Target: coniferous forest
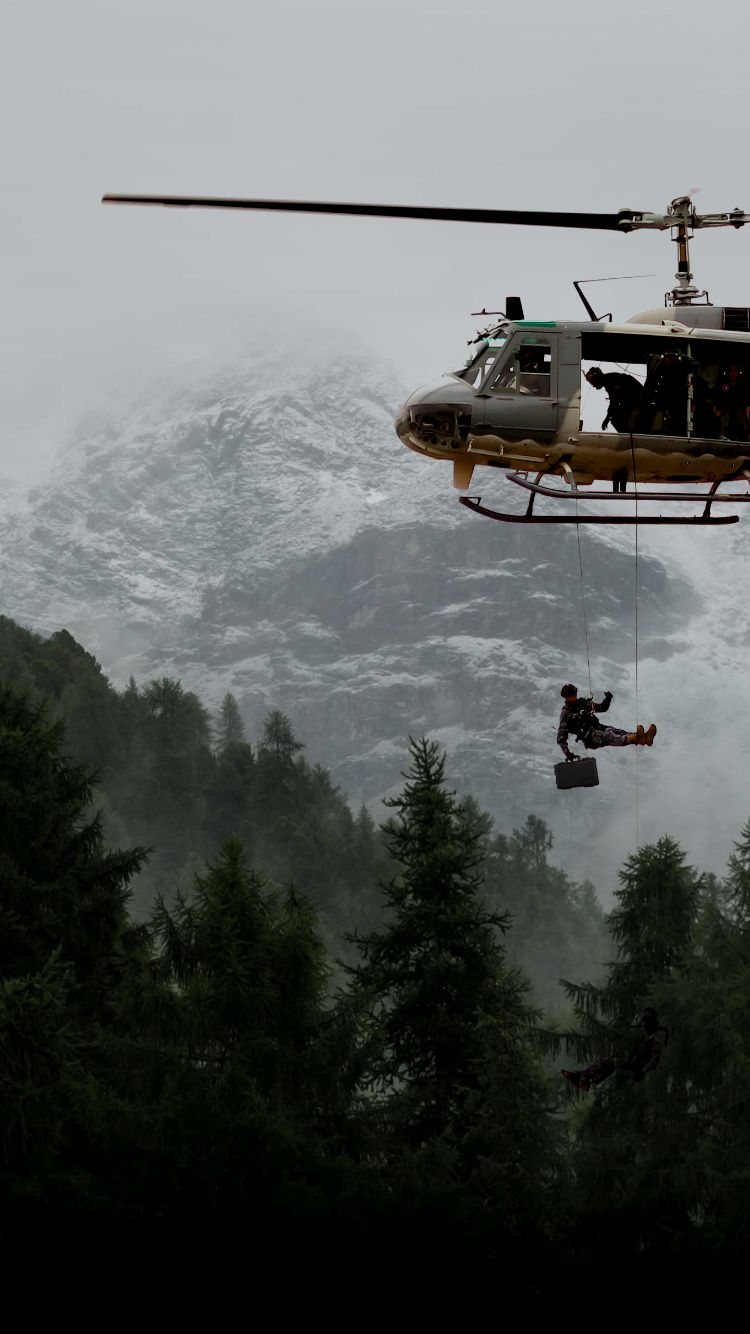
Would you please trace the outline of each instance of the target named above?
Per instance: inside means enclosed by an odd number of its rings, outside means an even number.
[[[206,1245],[253,1245],[255,1255],[291,1253],[425,1274],[442,1265],[495,1275],[511,1286],[529,1273],[529,1298],[563,1275],[583,1300],[599,1284],[644,1291],[675,1261],[697,1276],[732,1270],[750,1249],[750,823],[739,833],[723,879],[699,873],[668,834],[630,856],[621,870],[614,910],[605,915],[591,883],[576,884],[553,864],[552,840],[543,819],[531,812],[521,830],[498,832],[476,802],[454,796],[444,754],[429,738],[412,738],[401,789],[379,827],[365,809],[355,814],[281,712],[269,713],[261,736],[248,739],[231,694],[215,715],[171,678],[114,690],[93,658],[64,630],[45,639],[0,618],[0,1237],[61,1236],[84,1241],[143,1236],[163,1248],[204,1237]],[[659,1063],[640,1078],[626,1063],[643,1007],[653,1007],[667,1031]],[[560,1067],[581,1069],[604,1057],[613,1073],[585,1094],[561,1077]]]

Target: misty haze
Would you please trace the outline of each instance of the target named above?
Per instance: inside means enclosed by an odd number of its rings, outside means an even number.
[[[438,1275],[488,1272],[531,1305],[625,1291],[657,1292],[668,1265],[689,1263],[698,1284],[739,1272],[749,1251],[750,831],[746,732],[750,516],[728,529],[494,524],[460,507],[449,464],[404,450],[393,421],[410,392],[465,363],[491,312],[518,292],[530,320],[583,320],[573,279],[604,279],[587,293],[616,323],[662,304],[679,256],[669,236],[392,219],[101,207],[105,191],[343,200],[399,205],[580,211],[660,210],[687,191],[706,212],[749,204],[743,103],[746,9],[726,0],[707,24],[701,7],[507,6],[402,0],[401,4],[143,0],[7,3],[0,14],[4,236],[0,489],[0,1227],[8,1247],[50,1242],[89,1257],[141,1240],[160,1257],[248,1258],[268,1272],[380,1275],[427,1285]],[[655,745],[598,751],[599,787],[557,791],[562,683],[613,701],[605,721],[626,730],[656,722]],[[750,309],[749,229],[696,232],[695,277],[717,306]],[[499,469],[477,468],[472,485],[495,510],[522,511],[528,502]],[[607,401],[581,379],[581,430],[598,431]]]

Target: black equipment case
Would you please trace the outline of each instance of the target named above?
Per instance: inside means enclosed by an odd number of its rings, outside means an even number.
[[[591,757],[577,759],[573,762],[564,761],[554,765],[557,789],[569,789],[579,787],[591,787],[599,785],[598,773],[596,759]]]

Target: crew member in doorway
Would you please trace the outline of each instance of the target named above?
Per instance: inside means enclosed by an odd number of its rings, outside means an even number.
[[[750,425],[748,421],[748,412],[750,408],[750,395],[745,377],[737,364],[733,362],[727,365],[717,389],[717,396],[721,421],[721,436],[733,440],[747,440],[750,435]]]
[[[617,432],[630,432],[634,410],[640,400],[643,386],[634,376],[621,372],[603,373],[600,367],[594,367],[586,372],[585,377],[589,384],[596,389],[604,389],[607,393],[609,400],[608,412],[601,426],[603,432],[611,422]]]
[[[634,429],[647,433],[662,433],[675,436],[687,435],[688,383],[690,373],[699,370],[698,363],[679,350],[669,348],[662,354],[657,354],[653,360],[643,387],[641,402],[635,415]]]
[[[561,1073],[573,1087],[582,1092],[587,1092],[592,1085],[596,1086],[617,1072],[629,1075],[634,1083],[642,1080],[645,1075],[657,1067],[668,1038],[667,1029],[659,1024],[658,1015],[654,1007],[647,1007],[639,1014],[639,1024],[642,1034],[626,1058],[619,1062],[607,1057],[600,1058],[582,1071],[561,1069]]]
[[[628,745],[652,745],[657,729],[653,722],[647,730],[639,724],[634,732],[603,725],[596,715],[608,710],[613,697],[612,692],[605,692],[603,700],[597,704],[590,698],[579,699],[577,687],[571,683],[566,683],[560,691],[564,701],[560,716],[557,740],[568,762],[577,759],[569,749],[568,739],[571,735],[582,742],[586,749],[597,749],[610,746],[622,747]]]

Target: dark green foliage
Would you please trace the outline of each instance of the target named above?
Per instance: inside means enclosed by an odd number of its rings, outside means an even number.
[[[603,1254],[615,1244],[627,1255],[681,1252],[692,1244],[697,1196],[693,1169],[696,1126],[693,1121],[690,1054],[681,1040],[682,1022],[673,998],[691,969],[699,883],[678,845],[666,836],[629,857],[621,874],[616,907],[608,921],[617,953],[603,985],[565,983],[567,993],[574,1000],[580,1028],[567,1042],[578,1065],[605,1056],[622,1063],[638,1039],[637,1016],[644,1006],[653,1005],[673,1036],[657,1069],[637,1081],[628,1071],[617,1072],[592,1095],[580,1125],[576,1162],[581,1208],[596,1239],[592,1244]]]
[[[305,747],[294,737],[289,719],[277,710],[271,712],[265,720],[262,738],[259,747],[261,752],[273,757],[279,766],[279,772],[290,766],[296,754]]]
[[[69,1202],[83,1190],[90,1167],[91,1131],[107,1095],[100,1080],[99,1035],[109,1022],[123,964],[131,948],[126,910],[128,883],[143,861],[143,851],[115,852],[104,847],[99,820],[91,815],[92,781],[84,767],[70,764],[60,753],[63,723],[49,721],[44,708],[4,685],[0,689],[0,1113],[2,1154],[0,1158],[0,1207],[32,1210],[44,1203]]]
[[[324,770],[307,762],[288,717],[271,713],[256,751],[244,739],[236,711],[226,700],[214,748],[201,702],[170,678],[116,693],[91,656],[63,631],[46,641],[0,619],[0,681],[0,705],[0,1215],[3,1239],[72,1236],[77,1244],[147,1226],[158,1249],[171,1238],[231,1239],[253,1258],[290,1254],[388,1264],[492,1266],[509,1283],[522,1271],[550,1277],[555,1237],[565,1278],[586,1299],[598,1274],[638,1292],[675,1257],[694,1275],[725,1256],[740,1275],[750,1246],[750,823],[741,831],[724,880],[695,874],[668,836],[627,858],[614,911],[604,920],[591,884],[577,885],[550,863],[551,833],[536,816],[508,836],[495,835],[476,804],[445,791],[443,755],[430,741],[411,742],[411,768],[383,833],[364,809],[355,816]],[[554,1108],[536,1056],[543,1038],[520,971],[531,971],[538,996],[555,1009],[551,974],[594,979],[564,986],[576,1019],[566,1063],[584,1064],[600,1054],[622,1061],[637,1039],[636,1015],[652,1003],[671,1033],[659,1067],[639,1081],[622,1069],[584,1099],[565,1095]],[[128,893],[145,853],[111,851],[114,836],[127,844],[133,832],[155,846],[148,885],[163,890],[152,923],[128,919]],[[352,985],[332,1001],[330,979],[338,932],[357,924],[361,933],[348,946]],[[195,877],[187,872],[204,852],[211,860]],[[569,1131],[569,1153],[561,1157],[560,1130]],[[84,758],[101,770],[99,793]]]
[[[230,746],[243,744],[245,740],[244,727],[237,702],[233,694],[227,692],[223,698],[219,713],[217,732],[217,748],[219,753]]]
[[[476,1227],[488,1227],[496,1236],[534,1230],[554,1156],[551,1125],[547,1118],[547,1094],[532,1048],[536,1016],[527,1003],[525,981],[505,963],[501,937],[508,920],[487,911],[480,898],[487,822],[472,803],[460,803],[444,788],[444,758],[436,744],[424,739],[410,742],[411,764],[402,794],[388,803],[398,813],[385,826],[386,840],[400,873],[384,887],[388,913],[385,927],[357,940],[363,961],[352,970],[355,991],[371,1008],[369,1075],[377,1106],[378,1154],[395,1174],[394,1192],[399,1207],[423,1218],[427,1211],[454,1220],[468,1210]],[[473,1207],[481,1197],[486,1213],[482,1225]]]
[[[74,966],[79,996],[95,1007],[106,982],[103,975],[123,924],[127,885],[143,861],[143,851],[117,852],[105,850],[99,818],[91,815],[93,788],[88,771],[60,757],[63,722],[50,723],[42,705],[34,705],[5,685],[0,688],[0,892],[3,910],[0,919],[0,967],[5,978],[24,976],[42,967],[56,950],[63,962]]]
[[[176,995],[176,1027],[180,1037],[180,1072],[170,1109],[170,1131],[185,1158],[180,1193],[171,1206],[212,1211],[250,1213],[315,1189],[331,1124],[346,1105],[346,1061],[330,1041],[333,1030],[344,1031],[335,1013],[325,1008],[327,967],[310,904],[292,890],[280,893],[269,890],[262,877],[249,868],[241,844],[230,839],[214,865],[196,879],[191,903],[179,900],[171,912],[162,902],[155,913],[154,930],[161,947],[162,975]]]
[[[746,824],[730,858],[726,880],[721,887],[710,881],[698,916],[696,949],[688,967],[675,974],[663,1000],[670,1008],[673,1026],[672,1061],[683,1072],[689,1087],[688,1125],[691,1138],[690,1174],[694,1197],[693,1216],[701,1221],[701,1232],[716,1254],[739,1257],[750,1249],[750,1208],[747,1201],[750,1177],[750,1007],[750,822]]]
[[[323,769],[307,764],[288,718],[277,710],[266,718],[257,754],[245,740],[237,702],[227,694],[220,709],[216,749],[212,752],[208,715],[198,698],[167,677],[139,688],[133,679],[120,695],[112,689],[95,660],[63,630],[47,641],[0,617],[0,680],[26,680],[32,698],[49,702],[53,716],[65,719],[64,747],[75,760],[94,763],[101,783],[98,796],[104,833],[111,844],[140,844],[150,849],[149,862],[134,884],[134,904],[145,917],[157,892],[170,896],[189,885],[202,858],[215,856],[225,839],[238,836],[269,877],[280,883],[292,881],[311,897],[322,914],[321,927],[332,952],[339,949],[342,932],[372,925],[380,912],[376,884],[389,868],[380,833],[366,815],[356,818]]]
[[[47,1194],[56,1172],[56,1158],[66,1146],[66,1123],[70,1114],[69,1086],[73,1070],[78,1071],[79,1046],[71,1015],[70,976],[58,958],[50,957],[39,969],[27,975],[7,978],[0,983],[0,1198],[9,1192],[24,1197]]]

